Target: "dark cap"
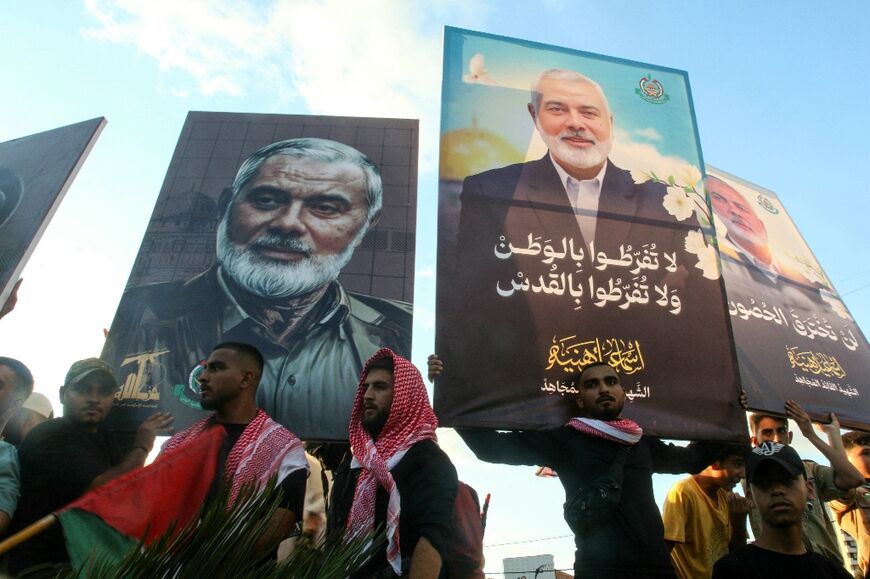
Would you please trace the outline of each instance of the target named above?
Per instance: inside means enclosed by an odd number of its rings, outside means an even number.
[[[772,441],[766,441],[747,454],[746,459],[746,468],[747,480],[752,484],[754,475],[760,465],[768,461],[774,462],[782,467],[790,476],[795,477],[805,473],[804,465],[800,457],[792,447]]]
[[[80,382],[84,379],[92,374],[97,373],[117,386],[117,382],[112,369],[110,365],[101,359],[95,358],[89,358],[73,363],[65,377],[64,386],[72,385]]]

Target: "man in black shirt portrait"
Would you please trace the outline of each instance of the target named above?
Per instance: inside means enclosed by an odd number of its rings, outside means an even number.
[[[813,483],[807,480],[803,463],[795,450],[789,446],[770,441],[763,443],[747,454],[746,465],[747,477],[754,502],[762,518],[762,532],[754,543],[743,547],[725,556],[716,563],[713,570],[713,579],[767,579],[771,577],[788,577],[792,579],[846,579],[852,577],[840,564],[818,553],[808,552],[802,538],[802,521],[808,502],[813,496]]]

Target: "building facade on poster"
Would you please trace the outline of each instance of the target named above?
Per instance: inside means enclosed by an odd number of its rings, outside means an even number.
[[[267,362],[257,401],[269,414],[309,439],[342,439],[344,435],[358,375],[367,356],[383,346],[409,356],[413,308],[405,301],[350,291],[339,278],[381,215],[385,194],[378,166],[355,147],[329,139],[303,137],[266,144],[243,161],[218,201],[213,264],[190,278],[130,287],[125,293],[106,347],[112,361],[128,372],[119,397],[131,408],[158,405],[189,415],[198,410],[198,390],[190,372],[216,342],[231,340],[252,343],[262,351]],[[202,231],[164,231],[159,202],[152,223],[151,247],[163,237],[191,235],[184,243],[204,245]],[[208,220],[201,217],[198,223],[208,225]]]

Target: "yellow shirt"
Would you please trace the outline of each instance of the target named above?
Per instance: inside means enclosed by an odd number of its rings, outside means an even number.
[[[686,579],[711,578],[714,563],[729,552],[729,543],[731,535],[731,528],[728,504],[728,492],[722,489],[717,490],[716,502],[712,500],[701,488],[692,476],[676,483],[669,491],[664,505],[663,518],[666,540],[676,543],[671,553],[671,559],[679,577]]]

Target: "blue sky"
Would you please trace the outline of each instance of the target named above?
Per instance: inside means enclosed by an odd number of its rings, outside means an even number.
[[[100,353],[103,327],[109,327],[187,110],[270,112],[421,118],[421,132],[414,360],[420,366],[433,346],[435,237],[442,26],[449,25],[655,64],[688,71],[705,161],[777,193],[864,332],[870,327],[870,267],[865,260],[865,217],[870,211],[863,174],[870,155],[870,118],[864,106],[870,93],[870,38],[865,31],[870,5],[857,1],[825,6],[810,1],[710,2],[630,0],[514,2],[444,1],[434,8],[424,1],[347,3],[338,0],[151,2],[89,0],[85,2],[5,2],[0,5],[0,44],[4,73],[0,101],[0,142],[102,115],[110,121],[26,268],[19,307],[0,327],[0,350],[27,362],[36,375],[38,389],[53,397],[71,361]],[[569,534],[561,516],[562,491],[558,481],[534,479],[531,468],[494,467],[477,462],[451,432],[441,435],[464,480],[494,496],[486,541],[490,545]],[[553,553],[558,567],[570,567],[574,551],[569,538],[487,548],[487,570],[500,571],[502,556]],[[661,477],[655,485],[660,500],[675,477]]]

